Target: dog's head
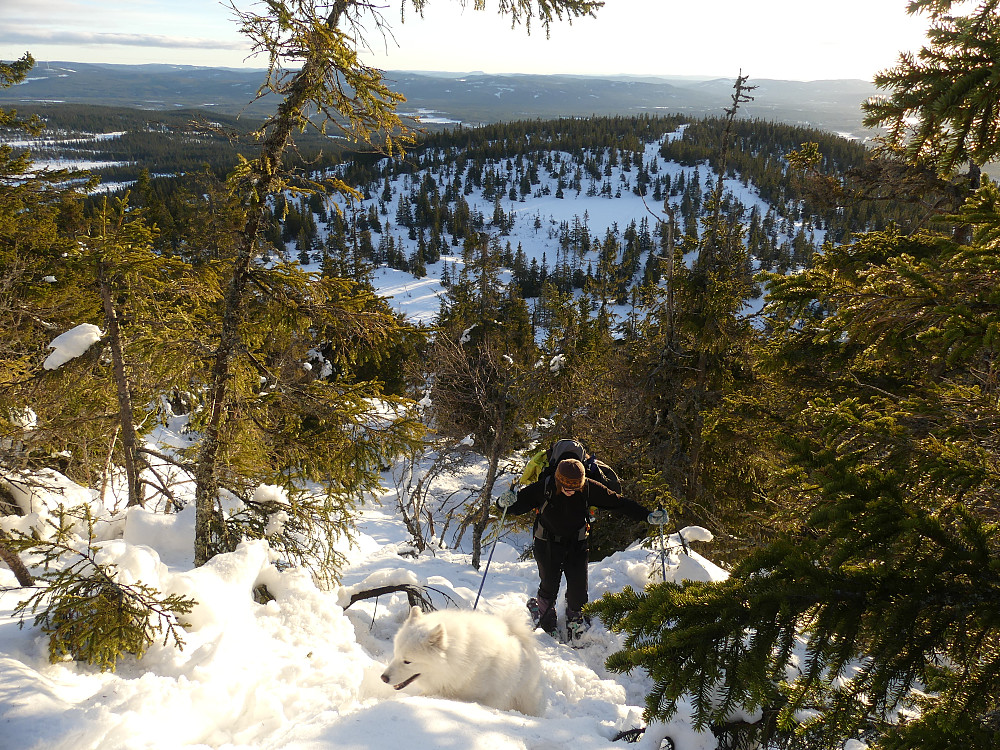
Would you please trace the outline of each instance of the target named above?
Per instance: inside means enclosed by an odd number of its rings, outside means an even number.
[[[400,690],[411,684],[421,676],[421,670],[433,662],[444,657],[447,647],[447,636],[443,622],[428,622],[419,607],[412,607],[406,621],[395,637],[393,658],[381,676],[382,681],[391,685],[396,690]]]

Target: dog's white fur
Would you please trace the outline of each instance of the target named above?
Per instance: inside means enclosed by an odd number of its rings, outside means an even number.
[[[407,619],[395,637],[393,658],[380,678],[398,691],[410,685],[420,693],[481,704],[504,710],[515,710],[527,715],[540,716],[545,706],[541,680],[541,668],[534,636],[523,617],[515,611],[498,616],[477,611],[449,609],[423,614],[419,607],[412,607]]]

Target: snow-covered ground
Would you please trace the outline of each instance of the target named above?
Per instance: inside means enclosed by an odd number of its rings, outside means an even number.
[[[25,529],[51,515],[58,504],[91,503],[99,515],[95,536],[99,563],[114,564],[122,582],[140,581],[165,593],[179,593],[198,600],[183,634],[184,650],[156,642],[141,659],[126,658],[114,674],[72,662],[49,664],[46,638],[27,623],[22,629],[10,612],[26,595],[10,571],[0,565],[0,747],[4,750],[271,749],[320,750],[405,747],[411,750],[524,748],[582,750],[611,747],[618,732],[641,726],[642,699],[650,686],[645,674],[609,674],[603,663],[622,638],[596,623],[579,650],[537,633],[548,706],[540,718],[388,688],[378,678],[391,655],[393,637],[409,610],[405,594],[392,594],[347,605],[353,592],[389,583],[409,582],[427,586],[436,606],[471,608],[483,579],[463,550],[437,549],[414,558],[407,534],[395,511],[395,492],[371,498],[359,512],[357,544],[343,547],[349,561],[338,589],[321,592],[304,569],[278,569],[266,542],[251,542],[193,569],[194,504],[173,515],[143,509],[115,510],[112,495],[101,505],[94,492],[50,474],[51,488],[18,497],[28,515],[0,517],[0,527]],[[488,612],[522,608],[538,584],[533,561],[520,561],[516,534],[497,542],[478,608]],[[661,579],[659,552],[637,544],[591,566],[591,597]],[[656,748],[668,734],[682,750],[715,748],[714,736],[695,733],[683,714],[669,725],[650,726],[639,747]],[[668,578],[720,578],[726,574],[699,554],[683,555],[676,535],[666,544]],[[266,604],[254,603],[252,590],[263,583],[276,599]],[[475,482],[475,467],[455,482]]]
[[[464,197],[472,214],[485,218],[483,230],[503,247],[509,242],[513,250],[522,249],[528,265],[533,259],[552,271],[560,254],[559,228],[562,224],[584,226],[593,240],[602,241],[609,229],[620,241],[629,224],[646,222],[650,233],[655,233],[657,222],[666,219],[663,209],[649,194],[644,199],[634,192],[638,171],[638,164],[629,169],[618,163],[596,185],[611,185],[613,195],[587,195],[593,179],[584,176],[581,191],[566,187],[563,198],[556,198],[557,179],[543,169],[539,171],[540,182],[524,200],[501,199],[501,208],[512,221],[508,232],[503,234],[489,222],[494,213],[494,201],[483,196],[483,188],[477,187]],[[446,264],[452,269],[461,266],[460,247],[453,247],[451,253],[443,252],[441,261],[429,265],[423,279],[383,266],[375,270],[375,284],[400,312],[406,313],[413,322],[430,322],[438,310],[440,296],[444,291],[440,281]],[[381,185],[372,186],[372,198],[348,204],[344,200],[332,199],[347,214],[365,214],[373,206],[379,208],[378,217],[387,227],[384,231],[407,258],[413,256],[419,241],[410,237],[408,228],[395,223],[400,199],[419,184],[425,172],[390,178],[391,200],[382,203]],[[690,167],[663,160],[658,153],[663,143],[683,137],[685,125],[644,146],[643,162],[651,175],[669,175],[675,186],[681,174],[688,183],[697,171],[705,198],[709,195],[713,176],[708,163]],[[119,131],[74,137],[52,136],[6,142],[6,146],[31,148],[36,153],[55,146],[82,145],[121,138],[125,133]],[[771,209],[755,188],[736,179],[725,179],[725,191],[746,208],[746,220],[755,207],[762,217]],[[121,166],[125,162],[38,157],[33,169],[99,170],[111,166]],[[599,253],[596,249],[572,260],[582,269],[596,269]],[[491,164],[499,176],[514,173],[514,159],[501,159]],[[128,188],[131,183],[114,182],[98,185],[93,192],[106,193]],[[432,173],[441,188],[453,167],[445,164]],[[556,163],[575,165],[571,154],[553,152]],[[777,239],[789,242],[802,224],[798,221]],[[761,299],[751,300],[743,311],[748,316],[760,310]],[[826,234],[821,230],[811,230],[811,241],[818,247]],[[629,313],[628,308],[620,307],[610,311],[622,321]],[[318,240],[323,241],[329,232],[329,226],[320,223]],[[670,201],[676,210],[680,207],[681,197],[675,194]],[[434,112],[416,112],[422,119],[433,118]],[[288,243],[289,257],[295,257],[294,243]],[[383,234],[373,233],[373,241],[377,246]],[[305,265],[311,270],[319,270],[319,262]]]
[[[662,205],[656,205],[651,196],[641,197],[633,191],[638,172],[634,166],[630,172],[618,164],[604,180],[614,186],[615,196],[588,195],[589,178],[583,177],[581,192],[565,188],[563,198],[556,198],[556,179],[540,169],[540,184],[533,187],[534,192],[523,200],[501,199],[501,208],[513,221],[508,234],[501,234],[489,221],[494,211],[494,201],[484,198],[482,188],[475,188],[465,197],[472,215],[479,214],[487,220],[483,229],[503,247],[509,242],[513,251],[522,248],[527,265],[534,260],[546,264],[551,273],[560,254],[559,227],[576,223],[587,228],[591,238],[601,242],[609,230],[621,241],[626,228],[634,221],[639,225],[646,220],[650,233],[655,233],[657,222],[666,219]],[[436,263],[428,264],[426,277],[417,280],[410,274],[382,266],[375,270],[374,284],[397,310],[414,322],[430,322],[438,311],[439,299],[444,290],[440,282],[446,263],[451,270],[461,266],[460,248],[455,247]],[[379,219],[391,227],[386,231],[408,259],[418,248],[418,240],[409,238],[407,227],[395,224],[400,198],[421,182],[424,172],[390,178],[391,199],[380,208],[382,186],[373,186],[371,198],[353,204],[337,203],[344,212],[364,214],[373,206],[378,208]],[[711,192],[711,168],[706,164],[690,167],[663,160],[658,152],[665,141],[683,137],[683,127],[645,145],[643,159],[651,174],[669,175],[674,185],[681,175],[689,182],[697,170],[705,197]],[[725,191],[746,207],[746,220],[755,207],[763,217],[770,208],[754,187],[735,179],[725,179]],[[597,248],[575,260],[581,269],[596,268],[599,254]],[[502,160],[493,165],[499,175],[513,172],[513,160]],[[762,299],[750,300],[743,312],[748,316],[760,310]],[[610,311],[622,322],[629,314],[628,307],[618,306]],[[814,243],[823,243],[824,231],[815,229],[812,234]],[[779,238],[789,242],[801,223]],[[561,153],[558,160],[572,164],[571,154]],[[678,210],[682,198],[678,195],[671,198],[671,204]],[[446,177],[437,172],[434,176],[440,188]],[[328,229],[319,224],[320,240],[325,238]],[[373,243],[379,244],[382,235],[373,234]],[[318,263],[306,267],[318,270]],[[294,258],[294,253],[289,242],[289,252]],[[509,271],[502,278],[509,281]]]
[[[4,532],[44,533],[60,510],[88,506],[94,519],[91,533],[83,523],[77,525],[77,547],[94,546],[96,563],[113,566],[120,581],[194,599],[198,604],[185,618],[182,650],[171,642],[155,642],[141,658],[125,657],[114,674],[71,661],[50,664],[47,637],[13,612],[28,593],[5,566],[0,566],[0,750],[251,750],[340,750],[405,746],[412,750],[526,748],[581,750],[609,747],[621,731],[642,727],[642,703],[651,686],[646,674],[617,675],[604,669],[605,658],[620,647],[621,637],[596,622],[578,650],[537,632],[547,706],[539,718],[389,688],[378,679],[392,653],[392,640],[409,610],[408,598],[399,592],[349,604],[354,593],[396,582],[424,586],[436,607],[472,608],[481,590],[479,609],[496,614],[512,608],[526,617],[525,601],[538,587],[534,561],[521,561],[525,535],[494,525],[495,542],[485,576],[472,567],[467,549],[449,549],[445,539],[417,557],[397,510],[399,466],[383,476],[384,493],[369,497],[355,516],[359,534],[340,550],[347,559],[337,588],[320,591],[308,570],[275,565],[278,559],[265,542],[248,542],[198,568],[193,568],[194,508],[191,479],[164,465],[158,469],[185,508],[169,515],[160,508],[124,508],[121,471],[104,497],[51,471],[23,483],[9,473],[4,478],[22,513],[0,517]],[[661,552],[653,538],[591,565],[590,597],[661,579],[720,580],[727,574],[696,552],[685,553],[675,533]],[[670,724],[650,726],[637,747],[657,748],[668,735],[679,750],[713,750],[715,736],[694,731],[684,710]],[[53,339],[49,361],[56,367],[83,353],[101,333],[85,323]],[[161,452],[189,444],[183,417],[174,417],[147,437]],[[462,487],[480,486],[486,463],[481,460],[436,486],[435,494],[445,499]],[[696,526],[682,531],[688,541],[711,539],[707,531]],[[263,584],[275,599],[256,604],[252,591]],[[281,499],[278,487],[261,487],[269,499]],[[39,575],[38,557],[25,556],[25,562]]]
[[[0,144],[16,149],[29,149],[34,155],[31,168],[32,173],[47,170],[62,170],[98,172],[103,169],[120,166],[126,166],[130,162],[95,159],[88,158],[82,155],[88,153],[86,149],[79,149],[80,155],[69,157],[64,155],[58,157],[43,155],[55,152],[64,154],[67,147],[72,146],[76,147],[104,141],[116,140],[125,135],[125,130],[72,137],[68,135],[48,134],[40,137],[5,140],[0,136]],[[109,183],[101,183],[91,192],[96,193],[108,193],[126,188],[133,183]]]

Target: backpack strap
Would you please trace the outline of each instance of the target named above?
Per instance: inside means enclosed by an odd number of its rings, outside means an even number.
[[[543,489],[543,502],[536,511],[536,516],[540,516],[544,511],[556,493],[556,488],[553,474],[548,474],[545,478],[545,483]]]

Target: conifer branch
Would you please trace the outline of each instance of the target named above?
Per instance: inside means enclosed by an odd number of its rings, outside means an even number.
[[[23,628],[27,617],[34,616],[33,625],[49,636],[49,657],[53,664],[68,657],[113,672],[125,653],[141,658],[151,644],[162,636],[162,644],[183,648],[182,629],[185,625],[181,618],[190,612],[196,603],[193,599],[175,593],[167,596],[142,583],[124,584],[117,579],[114,566],[97,563],[98,548],[87,545],[82,551],[64,539],[66,526],[60,524],[60,530],[52,541],[37,541],[25,537],[15,540],[16,548],[41,554],[44,566],[49,570],[40,577],[44,582],[25,600],[18,603],[13,612]]]

